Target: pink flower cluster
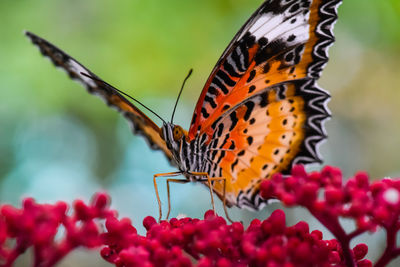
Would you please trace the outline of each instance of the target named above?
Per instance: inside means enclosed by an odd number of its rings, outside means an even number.
[[[25,199],[20,209],[7,205],[0,206],[0,266],[12,266],[18,256],[31,247],[34,256],[32,266],[53,266],[70,252],[78,247],[99,248],[102,258],[118,267],[137,266],[215,266],[219,267],[232,266],[355,266],[363,267],[372,266],[372,262],[364,258],[369,250],[366,244],[359,244],[351,248],[350,241],[355,237],[365,232],[372,232],[381,227],[385,229],[387,234],[387,247],[375,266],[384,266],[400,254],[400,249],[396,244],[396,238],[400,225],[399,221],[400,209],[400,180],[385,179],[370,183],[365,173],[359,173],[344,183],[339,169],[327,167],[320,172],[306,173],[303,167],[297,165],[288,178],[278,174],[261,184],[260,193],[265,199],[276,198],[289,206],[303,206],[324,225],[336,238],[332,240],[324,240],[320,230],[310,231],[307,223],[302,221],[292,226],[287,226],[284,212],[280,210],[274,211],[269,218],[263,221],[256,219],[246,228],[239,222],[229,224],[211,211],[206,212],[204,219],[184,218],[158,222],[152,217],[146,217],[142,223],[147,230],[146,236],[138,234],[136,229],[127,218],[118,219],[116,212],[110,209],[110,197],[103,193],[96,194],[88,205],[78,199],[69,213],[67,203],[61,202],[54,204],[39,204],[30,198]],[[356,226],[354,230],[346,232],[340,223],[340,217],[354,220]]]
[[[332,233],[340,244],[345,262],[349,266],[371,266],[370,260],[361,260],[365,254],[360,255],[350,250],[350,241],[355,237],[367,231],[374,232],[378,227],[382,227],[386,230],[387,240],[387,245],[383,254],[374,266],[384,266],[391,260],[400,255],[400,248],[396,246],[396,238],[400,225],[399,217],[400,213],[400,179],[384,179],[370,183],[367,174],[362,172],[358,173],[343,184],[341,170],[327,165],[321,172],[306,173],[304,167],[299,165],[294,167],[290,176],[285,178],[280,174],[275,175],[270,179],[263,182],[260,189],[261,196],[266,199],[275,198],[280,199],[286,206],[303,206]],[[357,228],[347,234],[339,221],[340,217],[354,220]]]
[[[106,224],[108,231],[104,236],[106,246],[101,253],[104,258],[118,266],[192,266],[193,259],[197,261],[196,266],[201,267],[216,266],[220,267],[239,266],[334,266],[346,266],[342,260],[340,246],[336,240],[322,240],[322,233],[318,231],[310,232],[307,223],[302,222],[290,227],[286,226],[284,212],[276,209],[268,219],[261,221],[257,219],[253,220],[249,227],[245,230],[242,224],[238,222],[228,225],[222,217],[214,215],[213,211],[209,211],[204,215],[204,220],[187,218],[164,221],[157,223],[153,217],[146,217],[143,224],[147,230],[146,237],[138,235],[128,220],[108,220]],[[366,253],[366,246],[359,246],[353,250],[361,259]]]
[[[67,215],[68,205],[64,202],[59,202],[53,205],[49,204],[38,204],[31,197],[24,200],[21,210],[10,205],[4,205],[0,207],[0,266],[12,266],[17,257],[23,253],[29,248],[33,249],[34,258],[32,265],[44,267],[53,266],[74,249],[80,246],[91,248],[97,247],[101,245],[100,233],[101,227],[96,220],[116,216],[115,212],[109,209],[110,198],[105,193],[98,193],[94,197],[91,203],[87,205],[81,200],[74,201],[73,212],[71,215]],[[61,231],[61,227],[63,230],[62,237],[56,239],[56,235]]]

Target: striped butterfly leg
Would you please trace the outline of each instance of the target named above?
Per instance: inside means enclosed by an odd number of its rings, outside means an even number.
[[[207,179],[203,181],[207,181],[209,187],[212,205],[214,213],[216,214],[215,209],[214,199],[213,196],[213,186],[212,182],[215,181],[223,181],[223,195],[222,193],[223,206],[226,218],[227,218],[229,222],[233,223],[233,220],[229,217],[226,204],[226,178],[222,177],[211,177],[205,172],[191,172],[190,174],[197,176],[202,176],[206,178]]]
[[[170,172],[168,173],[159,173],[154,175],[153,178],[153,182],[156,195],[159,208],[159,217],[158,221],[160,222],[162,217],[162,211],[161,202],[159,194],[157,185],[156,178],[165,177],[173,177],[178,176],[182,174],[182,172]],[[170,205],[169,188],[168,181],[167,179],[168,198],[168,216],[170,212]],[[173,180],[177,180],[179,179],[175,179]],[[187,181],[186,179],[185,181]]]

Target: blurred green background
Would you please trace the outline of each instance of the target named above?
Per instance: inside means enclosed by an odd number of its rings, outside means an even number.
[[[0,8],[0,202],[18,204],[23,196],[32,196],[39,201],[72,200],[76,198],[88,200],[95,191],[106,190],[112,196],[114,208],[119,210],[121,216],[129,216],[142,233],[141,221],[147,215],[158,215],[152,180],[153,173],[173,171],[161,153],[150,150],[142,138],[132,135],[125,120],[96,97],[91,96],[79,84],[69,80],[66,74],[54,68],[23,35],[23,30],[29,30],[49,40],[81,62],[105,80],[142,101],[163,117],[169,118],[181,83],[190,68],[194,68],[194,73],[188,82],[178,107],[175,121],[188,129],[194,105],[213,66],[235,33],[260,4],[262,0],[190,0],[184,1],[138,0],[124,1],[90,0],[51,1],[1,0]],[[400,176],[400,63],[400,2],[396,0],[347,0],[339,9],[339,19],[335,28],[336,43],[330,48],[330,61],[318,83],[333,95],[329,104],[333,117],[326,125],[330,139],[321,146],[325,164],[339,166],[347,177],[359,170],[366,170],[373,178]],[[180,213],[199,218],[211,207],[208,193],[202,185],[177,185],[172,188],[172,217]],[[62,266],[107,266],[96,253],[76,252],[63,261]],[[231,208],[232,217],[246,223],[255,217],[265,219],[278,204],[257,213]],[[308,217],[304,210],[294,209],[288,213],[289,224]],[[380,239],[375,250],[370,249],[369,258],[379,253],[384,241]],[[164,186],[160,183],[161,195],[166,202]],[[29,258],[19,261],[22,267]],[[311,226],[319,227],[315,222],[311,220]],[[222,215],[221,204],[218,208]]]

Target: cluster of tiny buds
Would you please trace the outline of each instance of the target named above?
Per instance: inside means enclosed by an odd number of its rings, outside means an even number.
[[[27,198],[23,200],[22,208],[18,209],[10,205],[2,205],[0,208],[0,266],[12,266],[16,259],[29,248],[32,248],[34,256],[32,266],[39,266],[44,267],[53,266],[73,250],[78,247],[95,248],[102,245],[100,235],[102,231],[100,220],[110,217],[114,217],[118,214],[109,208],[110,199],[108,195],[104,193],[96,193],[88,206],[82,200],[76,200],[73,205],[73,211],[71,215],[68,215],[68,205],[64,202],[60,201],[55,204],[38,204],[31,198]],[[63,228],[63,235],[59,237],[61,228]]]
[[[21,208],[5,205],[0,206],[0,266],[12,266],[16,259],[28,249],[32,248],[33,255],[32,266],[53,266],[76,248],[81,247],[99,249],[102,258],[118,267],[133,266],[198,266],[202,267],[209,266],[225,267],[232,266],[354,266],[365,267],[372,266],[372,262],[365,258],[368,252],[367,244],[360,244],[350,247],[350,241],[355,237],[367,231],[372,233],[380,227],[386,229],[387,247],[374,266],[384,266],[400,254],[400,248],[396,247],[396,238],[400,225],[399,221],[400,209],[400,180],[392,179],[384,179],[370,183],[366,173],[358,173],[344,183],[339,169],[328,166],[320,172],[307,173],[302,166],[295,166],[288,177],[277,174],[262,183],[260,189],[261,196],[267,200],[272,198],[277,199],[287,206],[303,206],[333,234],[336,239],[324,240],[320,230],[310,231],[308,224],[303,220],[292,226],[287,226],[285,213],[281,210],[276,210],[265,220],[254,219],[246,228],[240,221],[229,224],[223,218],[210,211],[205,212],[204,219],[188,218],[173,219],[158,222],[151,216],[144,218],[143,224],[147,232],[144,236],[139,234],[128,218],[119,219],[116,212],[110,208],[110,197],[105,193],[96,193],[88,205],[79,199],[75,201],[70,211],[67,203],[61,201],[54,204],[38,204],[31,197],[24,200]],[[340,223],[340,217],[354,220],[356,228],[347,233]]]
[[[261,196],[266,199],[276,198],[288,206],[303,206],[333,234],[340,244],[346,261],[349,266],[353,266],[357,263],[349,248],[350,241],[357,236],[367,231],[373,233],[379,228],[384,228],[386,232],[387,244],[385,251],[375,264],[375,266],[384,266],[391,260],[400,254],[400,249],[395,246],[395,239],[400,226],[399,220],[400,208],[400,179],[392,179],[386,178],[370,183],[367,173],[360,172],[343,183],[341,170],[335,167],[327,166],[320,172],[307,173],[302,165],[294,166],[290,177],[284,177],[280,174],[275,175],[261,184],[260,191]],[[356,229],[347,233],[340,223],[339,218],[352,219],[355,223]]]
[[[284,213],[281,209],[274,211],[269,218],[263,221],[256,219],[245,229],[241,223],[235,222],[229,225],[222,217],[217,216],[210,210],[205,215],[203,220],[190,218],[174,219],[157,223],[153,217],[146,217],[143,223],[147,231],[146,237],[140,236],[126,219],[119,221],[115,219],[106,222],[107,232],[103,236],[106,247],[102,249],[101,253],[104,258],[118,266],[192,266],[195,259],[197,266],[205,267],[210,266],[226,267],[232,266],[345,266],[340,245],[336,240],[323,240],[321,231],[315,230],[310,232],[308,224],[304,222],[300,222],[293,226],[287,227]],[[352,251],[358,262],[367,254],[367,246],[362,244],[355,247]]]

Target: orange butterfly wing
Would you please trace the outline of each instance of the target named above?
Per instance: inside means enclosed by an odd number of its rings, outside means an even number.
[[[252,209],[259,209],[264,202],[258,194],[259,185],[263,179],[270,177],[274,172],[283,172],[289,169],[295,158],[298,162],[306,163],[311,155],[303,152],[310,150],[305,146],[315,147],[315,143],[308,143],[304,142],[307,137],[318,136],[315,141],[319,142],[323,137],[319,136],[314,130],[305,126],[307,122],[307,113],[314,110],[310,110],[304,97],[309,89],[318,90],[313,79],[301,79],[282,83],[252,96],[226,112],[211,125],[216,129],[210,142],[210,151],[205,156],[207,162],[211,162],[208,171],[212,177],[226,177],[226,198],[229,206],[235,205]],[[223,183],[215,183],[213,187],[218,195],[222,198]],[[304,159],[298,155],[303,155]]]
[[[55,46],[43,39],[30,32],[25,32],[26,36],[39,48],[41,53],[52,61],[54,65],[63,69],[69,74],[70,78],[77,80],[85,85],[88,91],[92,94],[98,95],[101,98],[110,106],[115,108],[124,115],[127,120],[129,121],[134,133],[142,135],[147,141],[152,149],[162,150],[171,164],[176,165],[175,161],[173,160],[172,155],[165,142],[160,136],[160,129],[156,124],[134,105],[120,94],[111,86],[103,81],[77,61]],[[92,79],[81,74],[83,73],[96,79]]]
[[[294,164],[301,163],[305,164],[321,161],[318,151],[318,144],[327,137],[322,123],[330,116],[326,104],[330,95],[318,87],[315,81],[319,76],[328,59],[327,49],[334,41],[332,30],[337,17],[337,8],[342,0],[294,0],[290,1],[270,0],[264,2],[236,35],[217,63],[208,79],[197,103],[189,131],[189,139],[193,140],[198,135],[206,134],[214,149],[207,158],[211,166],[208,171],[212,177],[225,177],[228,184],[227,188],[228,204],[258,209],[264,202],[258,198],[258,184],[275,172],[287,172]],[[222,183],[215,183],[215,190],[220,197],[222,194]]]

